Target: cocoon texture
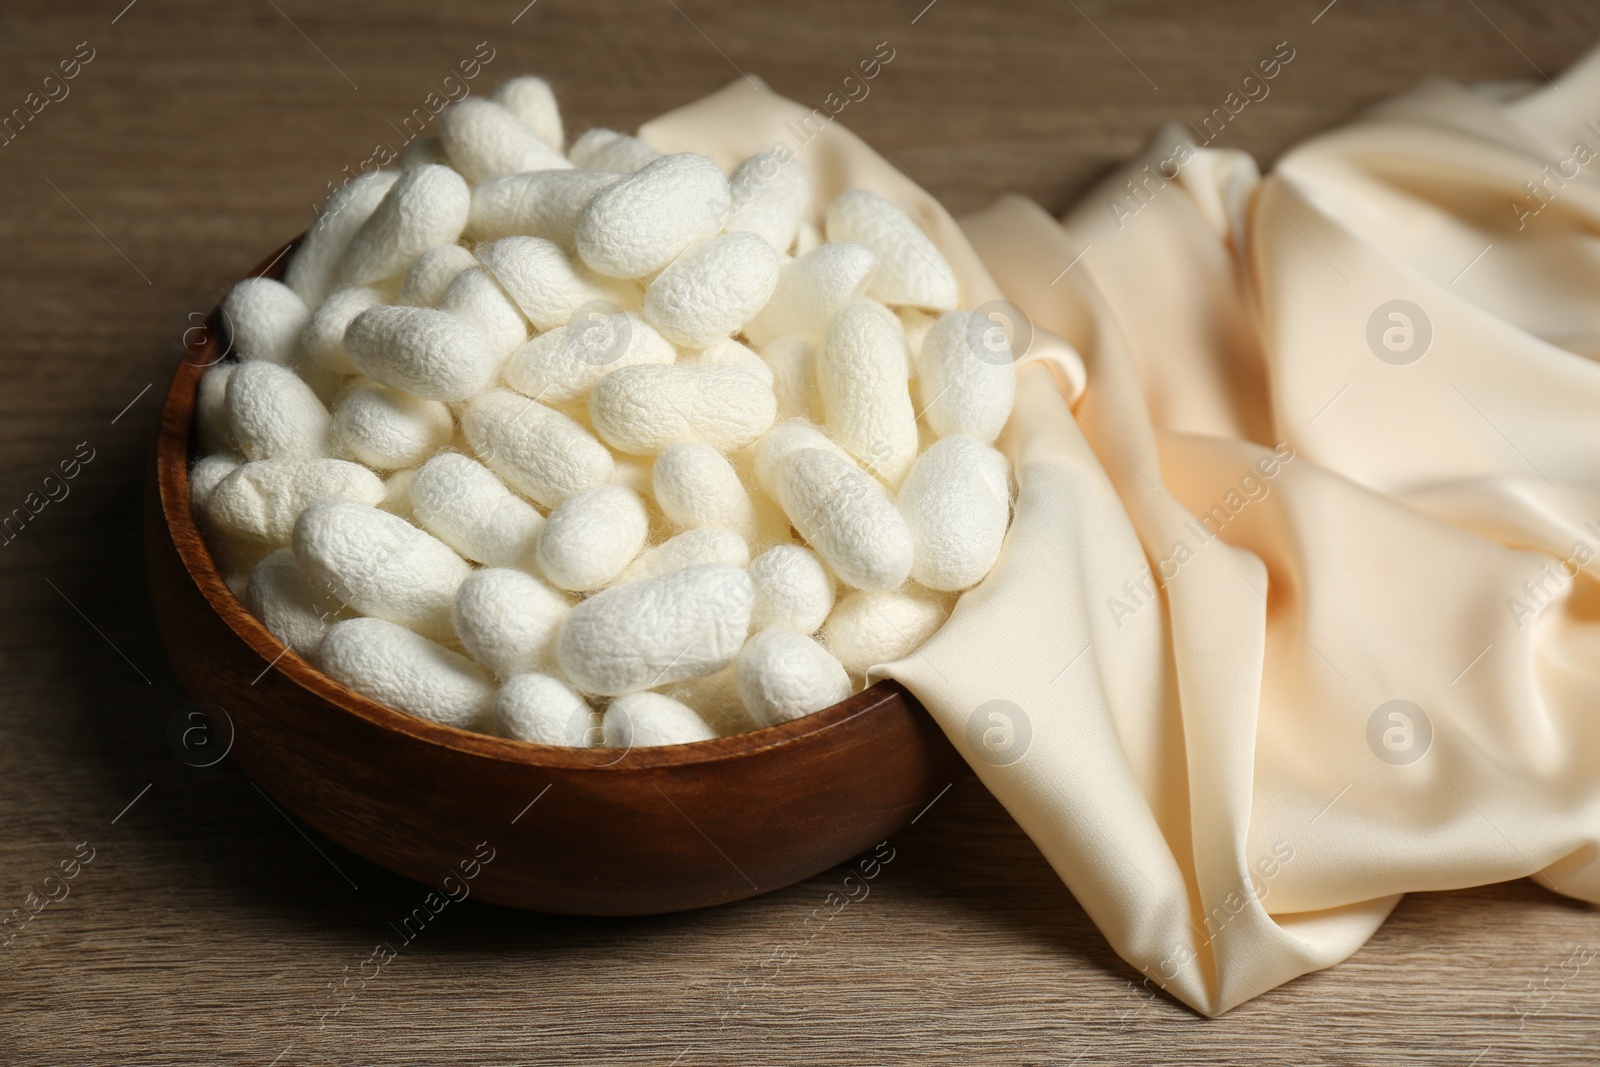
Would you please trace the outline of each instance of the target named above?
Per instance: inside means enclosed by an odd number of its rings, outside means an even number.
[[[865,246],[851,243],[832,243],[822,245],[782,265],[772,295],[764,307],[744,327],[744,335],[757,347],[763,349],[779,337],[792,335],[814,341],[820,338],[835,314],[865,294],[877,265],[877,256]]]
[[[758,483],[768,496],[776,502],[778,495],[778,471],[785,460],[792,454],[806,448],[816,448],[831,452],[853,466],[855,460],[814,424],[797,417],[776,425],[762,437],[756,449],[754,468]]]
[[[437,307],[451,284],[462,271],[478,265],[476,257],[462,245],[452,243],[438,246],[420,254],[406,271],[397,303],[415,306]]]
[[[803,634],[814,634],[820,629],[833,607],[836,593],[835,580],[814,552],[800,545],[782,544],[773,546],[755,558],[748,566],[755,597],[751,623],[752,630],[758,632],[772,626],[785,627]]]
[[[715,731],[690,707],[665,695],[651,692],[640,692],[620,697],[608,707],[603,720],[603,743],[605,747],[618,748],[652,747],[710,740],[716,736]]]
[[[594,737],[595,713],[581,695],[559,680],[540,673],[527,673],[509,679],[496,694],[493,704],[494,718],[501,736],[532,743],[586,748]]]
[[[646,363],[663,364],[676,362],[677,350],[638,315],[617,310],[610,304],[597,304],[568,324],[537,335],[512,354],[504,369],[505,383],[519,392],[551,405],[583,401],[599,378],[620,367]]]
[[[373,506],[385,497],[384,485],[373,472],[358,464],[335,459],[303,459],[299,460],[265,460],[246,463],[223,477],[206,499],[205,514],[212,535],[209,541],[214,551],[253,560],[278,547],[289,546],[296,520],[305,509],[320,500],[346,500]]]
[[[287,364],[292,360],[300,334],[309,320],[310,312],[305,303],[292,289],[278,281],[257,277],[243,280],[235,285],[222,304],[224,320],[228,327],[233,351],[242,361],[260,360],[278,364]]]
[[[292,540],[296,557],[311,580],[362,613],[399,624],[428,637],[447,640],[454,634],[450,613],[458,589],[472,569],[447,545],[402,519],[372,506],[347,501],[325,500],[309,506],[295,523]]]
[[[433,248],[456,242],[465,227],[470,207],[470,191],[465,180],[448,166],[424,165],[401,176],[350,240],[338,270],[339,285],[366,285],[398,276],[421,254]]]
[[[219,362],[208,368],[201,377],[196,395],[195,430],[198,450],[207,454],[226,452],[243,456],[234,437],[226,405],[227,381],[239,364],[231,362]]]
[[[546,671],[553,666],[553,642],[570,605],[552,588],[526,572],[508,568],[485,568],[473,572],[459,587],[453,609],[453,625],[463,647],[478,661],[503,680],[532,671]]]
[[[655,460],[651,472],[652,493],[657,505],[669,522],[684,530],[706,527],[728,527],[748,538],[754,533],[754,509],[751,499],[734,467],[719,450],[699,442],[684,442],[667,447]]]
[[[1012,411],[1015,395],[1015,373],[1011,351],[998,324],[970,312],[958,311],[941,316],[928,330],[918,355],[919,395],[927,425],[941,437],[965,433],[986,444],[995,441]]]
[[[783,420],[798,417],[820,422],[824,417],[822,401],[817,389],[815,370],[815,345],[799,336],[781,336],[761,349],[760,356],[772,372],[774,392],[778,403],[778,419]]]
[[[535,327],[539,331],[549,330],[568,323],[581,307],[596,302],[618,302],[612,299],[621,295],[615,286],[587,276],[560,245],[542,238],[513,236],[480,247],[477,253],[479,258]]]
[[[480,328],[498,365],[503,365],[505,358],[528,340],[528,324],[521,312],[490,274],[482,266],[474,266],[462,272],[453,280],[440,302],[439,309],[456,314],[473,322]]]
[[[700,564],[719,563],[742,568],[750,563],[749,543],[738,532],[724,527],[704,527],[686,531],[640,553],[619,576],[618,582],[642,580]]]
[[[347,386],[335,404],[332,427],[334,445],[350,457],[377,470],[386,471],[415,466],[449,443],[454,429],[454,420],[448,408],[438,401],[427,400],[369,379],[358,379]]]
[[[957,307],[960,295],[953,271],[935,245],[899,207],[883,196],[854,188],[837,196],[826,211],[826,234],[829,242],[850,242],[868,247],[879,259],[866,294],[888,305],[905,305],[942,311]]]
[[[564,500],[551,511],[537,542],[536,559],[541,574],[556,587],[574,591],[587,591],[601,588],[616,579],[646,544],[649,522],[645,507],[636,493],[622,487],[608,484],[579,491]]]
[[[426,720],[466,730],[484,732],[491,723],[490,711],[495,689],[487,674],[470,660],[394,623],[378,618],[358,618],[337,622],[325,636],[315,655],[316,665],[331,678],[376,701]]]
[[[511,112],[551,148],[559,152],[564,144],[563,123],[554,94],[548,82],[536,76],[518,76],[503,83],[496,89],[491,99]]]
[[[581,691],[604,695],[619,695],[717,672],[732,663],[748,632],[753,595],[750,579],[743,569],[710,563],[603,590],[578,603],[569,613],[556,641],[556,655],[562,674]]]
[[[271,553],[252,569],[243,600],[253,615],[277,638],[301,656],[309,656],[318,646],[332,623],[349,616],[343,604],[324,590],[315,587],[298,564],[291,549],[283,548]]]
[[[736,670],[738,691],[749,713],[761,725],[769,726],[799,718],[842,701],[851,694],[853,687],[847,672],[836,658],[810,637],[786,628],[774,627],[759,632],[748,640],[738,656]]]
[[[726,452],[750,445],[774,423],[777,402],[770,386],[736,367],[671,365],[638,365],[619,368],[602,378],[589,396],[591,422],[604,441],[621,451],[641,455],[656,454],[682,441],[700,441]]]
[[[227,377],[225,405],[233,438],[247,458],[255,460],[271,459],[315,458],[327,455],[331,416],[311,388],[289,368],[265,361],[247,361],[238,365]]]
[[[621,278],[641,278],[661,270],[694,242],[720,232],[730,206],[729,185],[717,165],[707,157],[692,153],[680,153],[660,158],[597,193],[581,212],[575,233],[576,248],[584,263],[601,274]]]
[[[778,255],[768,243],[756,234],[742,232],[717,235],[689,248],[650,282],[645,294],[644,315],[667,340],[684,347],[700,348],[731,335],[760,310],[773,294],[779,271]]]
[[[897,486],[917,456],[919,435],[907,379],[908,358],[898,323],[867,302],[857,302],[842,309],[831,322],[815,355],[816,380],[830,437],[891,486]]]
[[[410,486],[411,510],[417,523],[467,559],[493,567],[525,565],[531,562],[535,542],[545,520],[529,503],[512,493],[494,473],[478,461],[457,453],[443,453],[426,462],[418,471]]]
[[[842,598],[829,617],[823,629],[823,637],[829,649],[850,673],[861,674],[873,666],[902,659],[919,647],[943,625],[947,612],[943,603],[928,596],[912,592],[880,592],[856,591]]]
[[[574,244],[576,224],[580,213],[594,195],[623,177],[621,173],[601,170],[569,169],[565,170],[546,170],[506,175],[479,183],[472,190],[471,212],[466,231],[467,237],[482,241],[514,236],[538,237],[572,249]]]
[[[570,168],[572,164],[509,109],[490,100],[467,98],[447,108],[441,116],[439,138],[454,167],[470,181],[475,182],[511,173]]]
[[[342,260],[354,236],[381,203],[400,175],[390,171],[378,170],[358,176],[341,185],[329,198],[298,247],[291,255],[285,270],[285,283],[298,294],[308,307],[316,307],[335,287],[335,279]]]
[[[341,375],[351,375],[357,372],[346,351],[344,340],[350,323],[363,312],[384,302],[382,294],[368,287],[349,287],[332,292],[310,316],[299,338],[300,349],[306,362],[313,368]]]
[[[1010,517],[1009,462],[1003,454],[973,438],[957,436],[938,441],[919,457],[898,493],[897,503],[911,533],[914,546],[913,578],[929,589],[957,592],[976,584],[989,572],[1000,552]]]
[[[687,353],[682,361],[689,366],[724,366],[740,370],[757,378],[768,388],[773,388],[775,381],[773,371],[756,352],[737,340],[730,338],[725,338],[714,342],[708,347]]]
[[[610,482],[614,466],[610,452],[576,421],[530,399],[506,390],[493,390],[473,397],[461,411],[462,430],[478,457],[513,488],[542,506],[553,507],[575,492]]]
[[[776,253],[785,253],[791,248],[810,201],[810,189],[804,168],[788,154],[773,150],[752,155],[737,166],[730,177],[730,212],[724,228],[727,233],[750,232],[762,238]]]
[[[460,401],[479,393],[492,383],[502,363],[482,329],[468,318],[438,309],[382,304],[359,314],[345,334],[345,345],[352,363],[359,371],[383,383],[427,399],[442,401]]]
[[[913,562],[913,545],[909,528],[881,486],[852,462],[827,449],[803,448],[785,455],[774,473],[775,499],[794,526],[840,580],[860,590],[892,590],[907,579]]]
[[[225,477],[241,465],[241,459],[226,453],[219,453],[201,457],[189,468],[188,475],[191,508],[197,514],[201,513],[212,492]]]
[[[569,157],[576,167],[623,173],[634,173],[663,155],[660,151],[632,136],[607,128],[593,128],[581,135],[571,146]]]

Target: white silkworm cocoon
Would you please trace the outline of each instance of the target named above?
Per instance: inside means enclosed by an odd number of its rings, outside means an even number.
[[[773,424],[776,414],[776,400],[770,386],[745,371],[731,366],[647,365],[621,367],[599,380],[589,397],[591,423],[604,440],[618,450],[638,455],[656,454],[677,443],[697,440],[727,452],[750,445]]]
[[[525,565],[531,562],[533,549],[544,519],[531,505],[510,491],[494,473],[478,461],[458,453],[443,453],[426,462],[418,471],[410,487],[412,515],[422,527],[469,560],[493,567]]]
[[[805,448],[816,448],[830,451],[852,465],[855,461],[817,426],[805,419],[794,418],[775,425],[762,437],[756,449],[754,469],[758,483],[766,495],[774,501],[778,499],[778,482],[777,473],[784,460],[793,453]]]
[[[716,735],[709,725],[690,707],[661,693],[639,692],[620,697],[607,708],[603,720],[603,746],[613,748],[637,748],[682,744],[714,739]]]
[[[482,242],[512,236],[531,236],[549,240],[570,249],[573,245],[576,223],[583,208],[595,194],[623,177],[619,172],[581,169],[539,171],[507,175],[482,182],[473,188],[471,214],[466,231],[468,237]]]
[[[713,344],[708,347],[688,354],[683,361],[686,365],[733,367],[754,375],[770,388],[776,383],[773,371],[755,351],[735,339],[727,338]]]
[[[779,271],[778,255],[764,239],[751,232],[719,234],[687,249],[650,282],[645,294],[644,315],[669,341],[687,348],[702,348],[731,335],[760,310],[773,294]]]
[[[809,341],[799,336],[782,336],[763,347],[759,355],[772,373],[774,391],[778,402],[778,419],[786,419],[798,417],[820,422],[824,416],[821,398],[817,391],[815,371],[815,346]]]
[[[616,287],[588,276],[561,246],[542,238],[514,236],[478,248],[478,257],[526,316],[536,329],[543,331],[567,324],[584,306],[595,303],[617,303],[612,298],[621,296]]]
[[[898,323],[866,302],[848,305],[835,316],[816,351],[815,373],[829,435],[868,468],[892,486],[898,485],[916,458],[919,436],[907,378],[908,360]]]
[[[564,144],[563,123],[553,91],[544,79],[533,76],[519,76],[502,83],[490,98],[508,110],[550,147],[559,152]]]
[[[403,150],[397,163],[397,169],[403,174],[427,165],[450,165],[450,159],[440,138],[435,135],[416,138]]]
[[[189,493],[191,509],[197,514],[203,513],[206,502],[217,485],[229,474],[240,466],[241,462],[237,457],[224,453],[203,456],[190,467],[188,473]]]
[[[772,150],[751,156],[738,165],[730,176],[730,212],[724,228],[727,233],[751,231],[768,243],[776,253],[786,253],[792,246],[810,201],[810,189],[804,168],[789,154]]]
[[[596,715],[581,695],[559,680],[543,674],[530,672],[509,679],[494,697],[493,710],[499,733],[505,737],[531,743],[572,747],[588,747],[596,738]]]
[[[311,368],[339,375],[351,375],[357,373],[345,347],[345,335],[351,322],[363,312],[384,302],[383,295],[370,287],[348,287],[332,292],[312,313],[299,338],[301,351]]]
[[[1009,462],[1003,454],[971,437],[947,437],[933,444],[917,460],[898,493],[897,504],[909,527],[915,547],[912,577],[927,588],[943,591],[959,591],[976,584],[990,571],[1000,552],[1010,515]]]
[[[717,563],[743,568],[750,564],[750,552],[747,540],[736,531],[725,527],[703,527],[682,532],[640,553],[618,577],[617,582],[631,582],[656,577],[692,566]]]
[[[572,164],[508,108],[489,100],[465,99],[444,110],[441,116],[440,139],[454,167],[470,181],[476,182],[511,173],[571,168]]]
[[[583,401],[598,380],[619,367],[641,364],[667,364],[675,362],[678,351],[640,316],[603,303],[582,310],[572,322],[537,335],[512,354],[504,369],[505,381],[512,389],[551,405]]]
[[[290,542],[296,520],[305,509],[320,500],[341,499],[375,506],[385,495],[384,485],[373,472],[358,464],[336,459],[275,459],[245,463],[224,477],[209,494],[204,508],[214,547],[227,546],[231,555],[252,560]]]
[[[451,243],[437,246],[421,254],[406,271],[397,302],[406,305],[429,307],[438,307],[450,285],[464,271],[479,264],[471,251],[459,244]]]
[[[425,165],[402,175],[350,240],[337,272],[341,285],[366,285],[395,277],[405,270],[417,256],[437,246],[455,243],[462,234],[470,208],[470,189],[461,175],[447,166]]]
[[[842,242],[822,245],[782,265],[771,298],[744,327],[743,334],[758,348],[763,349],[779,337],[794,336],[818,341],[838,311],[865,295],[878,263],[877,255],[860,244]]]
[[[649,519],[639,495],[619,486],[607,484],[576,492],[552,509],[537,540],[536,558],[539,570],[555,587],[573,591],[597,590],[615,580],[644,547],[648,536]]]
[[[543,405],[507,390],[492,390],[473,397],[461,412],[462,429],[475,454],[510,486],[544,507],[553,507],[573,493],[609,482],[613,472],[612,454],[578,422]]]
[[[444,310],[400,305],[378,305],[355,317],[345,334],[345,346],[351,362],[362,373],[385,384],[435,401],[459,401],[478,394],[494,381],[502,363],[482,329],[473,320]]]
[[[772,626],[786,627],[803,634],[814,634],[820,629],[834,605],[836,586],[833,576],[811,550],[797,544],[780,544],[768,549],[753,560],[749,567],[755,597],[751,630],[758,632]]]
[[[288,367],[262,361],[248,361],[238,365],[228,376],[225,401],[228,419],[235,440],[248,459],[313,458],[327,455],[331,416],[311,388]]]
[[[358,618],[337,622],[325,636],[315,655],[316,665],[332,679],[380,703],[435,723],[483,733],[490,725],[491,705],[496,690],[486,673],[469,659],[405,628],[380,618]]]
[[[754,508],[750,497],[732,463],[717,449],[699,442],[685,442],[665,448],[655,460],[651,473],[652,492],[657,505],[670,523],[683,530],[717,526],[730,528],[747,537],[754,533]]]
[[[736,667],[738,692],[751,716],[763,726],[775,725],[808,715],[842,701],[851,694],[853,686],[845,669],[836,658],[809,636],[783,627],[774,627],[759,632],[748,640],[739,654]]]
[[[223,318],[229,329],[232,351],[243,361],[259,360],[279,364],[291,363],[301,333],[312,314],[303,300],[289,287],[278,281],[261,277],[247,278],[235,285],[222,304]]]
[[[775,466],[775,499],[798,532],[813,547],[840,580],[858,589],[887,590],[897,588],[909,575],[914,556],[910,530],[881,485],[852,462],[833,451],[820,448],[802,448],[789,453]]]
[[[449,287],[440,303],[440,309],[459,315],[476,323],[488,341],[490,350],[502,364],[506,356],[528,340],[528,324],[521,312],[487,270],[480,266],[473,266],[456,277]]]
[[[662,157],[663,153],[635,137],[614,130],[596,127],[587,131],[574,142],[569,151],[569,158],[576,167],[622,173],[633,173]]]
[[[474,571],[460,586],[453,609],[453,622],[456,634],[470,655],[504,681],[527,672],[548,670],[553,663],[553,646],[558,630],[569,609],[567,601],[550,586],[522,570],[490,567]]]
[[[333,288],[340,264],[354,236],[382,202],[399,177],[395,172],[379,170],[363,174],[344,183],[330,196],[300,244],[292,254],[285,270],[285,283],[298,294],[309,308],[318,305]]]
[[[290,548],[281,548],[268,555],[252,569],[243,601],[252,613],[274,636],[301,656],[309,656],[317,647],[332,624],[349,615],[335,597],[313,585],[297,562]]]
[[[369,379],[359,379],[347,386],[336,402],[333,417],[333,443],[348,456],[379,471],[388,471],[416,466],[450,442],[455,427],[451,412],[443,403],[420,398]]]
[[[197,389],[195,417],[195,432],[199,451],[206,454],[227,453],[242,455],[234,436],[227,409],[226,394],[228,380],[238,363],[214,363],[202,375]]]
[[[596,194],[580,213],[575,234],[576,248],[584,263],[601,274],[619,278],[641,278],[658,272],[696,241],[720,232],[729,208],[729,186],[719,167],[706,156],[681,152],[655,160]]]
[[[556,657],[563,675],[580,691],[604,695],[617,695],[714,673],[733,662],[748,632],[753,596],[750,579],[744,570],[718,563],[677,570],[662,576],[607,588],[578,603],[569,613],[556,640]]]
[[[472,568],[445,543],[396,516],[372,506],[341,500],[322,500],[308,507],[295,523],[292,539],[295,555],[310,578],[360,612],[402,625],[428,637],[447,641],[452,635],[451,610],[457,591]]]
[[[1010,348],[1001,325],[971,312],[959,311],[941,316],[926,333],[918,358],[918,388],[925,421],[941,437],[965,433],[986,444],[996,440],[1012,410],[1015,397],[1015,372]]]
[[[829,617],[823,629],[823,637],[829,649],[851,674],[861,674],[874,666],[899,660],[913,652],[939,629],[946,617],[945,605],[932,598],[914,593],[857,591],[842,598]]]
[[[866,294],[888,305],[904,305],[942,311],[958,307],[960,294],[953,270],[935,245],[906,213],[884,196],[854,188],[839,195],[827,208],[825,226],[829,242],[852,242],[865,246],[878,256],[878,264]]]

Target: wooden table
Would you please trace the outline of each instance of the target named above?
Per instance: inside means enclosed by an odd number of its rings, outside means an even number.
[[[8,1064],[617,1063],[1600,1064],[1600,964],[1572,969],[1600,946],[1595,912],[1526,883],[1410,898],[1352,961],[1267,994],[1215,1022],[1144,994],[1020,831],[974,779],[959,782],[906,834],[870,892],[809,940],[802,922],[842,880],[838,870],[745,904],[665,918],[590,922],[454,904],[381,970],[364,963],[423,891],[302,831],[229,763],[198,771],[175,760],[164,733],[181,702],[152,629],[136,530],[142,468],[179,337],[264,252],[302,228],[343,167],[357,168],[481,41],[493,55],[474,86],[533,70],[555,82],[571,127],[633,125],[752,71],[797,100],[817,103],[884,40],[896,58],[840,118],[958,212],[1015,189],[1057,210],[1164,119],[1204,116],[1281,40],[1297,58],[1219,141],[1269,160],[1290,144],[1427,75],[1516,80],[1558,71],[1600,36],[1600,9],[1586,0],[1442,0],[1400,5],[1367,0],[994,5],[973,0],[735,4],[698,0],[312,4],[306,0],[97,0],[89,4],[9,0],[0,16],[0,110],[20,106],[63,59],[93,57],[0,152],[0,361],[0,514],[20,505],[75,451],[94,458],[0,553],[0,812],[0,911],[18,907],[75,853],[94,857],[14,939],[0,964],[0,1061]],[[781,944],[798,953],[784,966],[768,962]]]

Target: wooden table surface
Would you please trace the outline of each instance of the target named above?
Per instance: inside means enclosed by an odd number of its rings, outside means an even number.
[[[809,939],[802,923],[842,881],[840,870],[744,904],[664,918],[596,922],[516,913],[472,902],[453,905],[381,970],[367,961],[424,892],[294,825],[229,762],[198,771],[174,758],[165,729],[182,701],[152,628],[137,530],[141,473],[181,333],[265,252],[299,230],[345,166],[355,170],[481,41],[493,56],[474,86],[534,71],[556,84],[571,128],[633,125],[751,71],[796,100],[817,103],[884,40],[896,58],[840,118],[958,213],[1014,189],[1056,210],[1163,121],[1204,116],[1281,40],[1296,59],[1220,139],[1268,161],[1297,140],[1426,75],[1500,80],[1555,74],[1600,36],[1593,0],[1336,1],[981,3],[976,0],[733,4],[708,0],[423,2],[8,0],[0,17],[0,113],[64,89],[0,149],[0,514],[24,503],[63,458],[94,458],[0,553],[0,913],[21,909],[73,855],[94,857],[13,938],[0,963],[0,1062],[8,1064],[618,1063],[1421,1064],[1600,1064],[1600,966],[1576,966],[1600,946],[1596,913],[1528,883],[1411,897],[1352,961],[1267,994],[1215,1022],[1143,993],[1036,851],[975,779],[958,782],[904,835],[871,890]],[[65,86],[44,77],[73,57],[93,56]]]

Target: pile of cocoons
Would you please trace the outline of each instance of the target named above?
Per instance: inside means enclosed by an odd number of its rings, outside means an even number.
[[[869,667],[908,656],[942,625],[957,594],[985,577],[999,554],[1014,500],[1008,460],[992,446],[1012,409],[1016,375],[992,322],[962,309],[953,271],[924,231],[891,199],[856,188],[814,207],[806,173],[782,148],[746,159],[728,174],[704,154],[665,154],[622,132],[593,128],[568,146],[549,85],[526,76],[442,112],[438,136],[415,140],[393,170],[369,172],[337,189],[277,280],[239,282],[222,304],[230,351],[200,379],[190,487],[196,517],[228,585],[272,634],[331,678],[390,707],[454,727],[550,745],[626,747],[694,742],[792,720],[840,702],[862,687]]]

